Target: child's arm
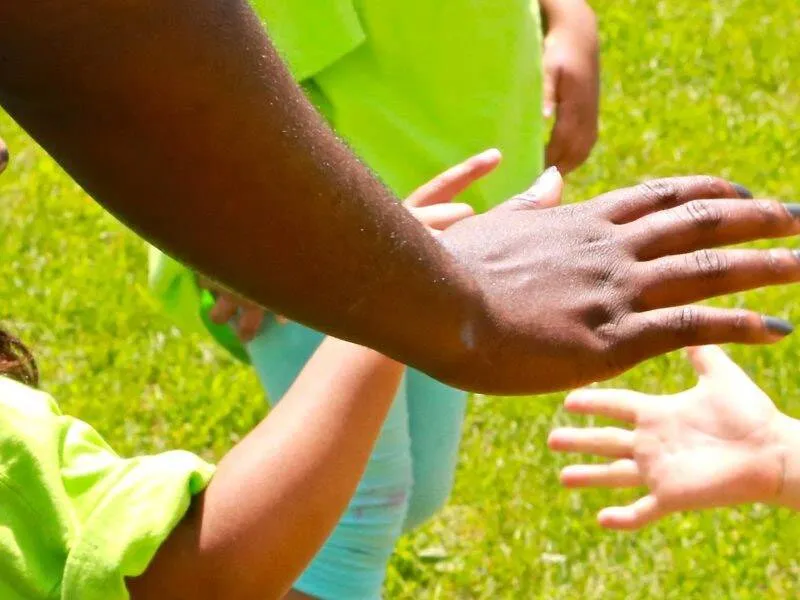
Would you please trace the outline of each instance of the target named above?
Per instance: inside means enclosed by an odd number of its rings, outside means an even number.
[[[544,115],[549,119],[552,115],[556,119],[547,148],[547,163],[558,167],[562,173],[568,173],[582,164],[589,155],[598,135],[599,86],[599,48],[596,17],[586,0],[539,0],[545,33],[543,61],[544,73]]]
[[[371,350],[328,337],[312,357],[286,395],[262,423],[224,458],[207,489],[160,550],[144,575],[129,584],[134,599],[221,598],[232,600],[274,598],[285,592],[314,555],[338,521],[356,487],[400,381],[403,366]],[[454,168],[413,194],[406,206],[429,227],[438,230],[472,213],[466,205],[444,204],[474,180],[492,170],[499,161],[499,153],[493,151]],[[561,189],[561,179],[553,172],[544,182],[549,192],[540,194],[543,206],[553,204]]]
[[[561,473],[562,482],[569,487],[646,487],[650,492],[629,506],[607,508],[600,512],[599,521],[603,526],[616,529],[637,529],[670,513],[756,502],[768,502],[800,510],[800,422],[781,414],[772,402],[719,347],[709,346],[689,349],[689,356],[700,377],[699,383],[692,390],[669,396],[653,396],[625,390],[587,389],[576,391],[567,398],[565,405],[570,412],[614,418],[633,426],[633,430],[609,427],[584,429],[567,427],[556,429],[549,438],[549,448],[559,451],[587,453],[617,459],[611,463],[567,466]]]
[[[144,575],[129,586],[134,598],[276,598],[286,591],[331,532],[356,487],[402,376],[403,366],[371,350],[328,337],[314,355],[287,394],[261,424],[225,456],[204,494],[162,547]]]

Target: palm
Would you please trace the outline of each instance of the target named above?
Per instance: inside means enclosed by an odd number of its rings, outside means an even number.
[[[747,379],[734,386],[704,381],[696,388],[645,409],[639,420],[634,445],[634,458],[639,466],[645,483],[666,511],[707,508],[719,505],[722,497],[727,505],[731,500],[746,502],[758,500],[764,487],[773,483],[762,479],[769,475],[754,467],[770,433],[770,427],[778,413],[770,399]],[[753,389],[742,395],[742,383]],[[735,402],[730,399],[739,397],[747,401]]]

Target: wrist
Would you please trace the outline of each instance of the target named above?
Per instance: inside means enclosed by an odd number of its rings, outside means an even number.
[[[782,414],[779,418],[776,429],[777,446],[780,462],[780,481],[777,493],[773,503],[794,510],[800,510],[800,421]]]

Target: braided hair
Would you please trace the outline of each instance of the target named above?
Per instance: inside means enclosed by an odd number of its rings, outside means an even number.
[[[39,375],[37,366],[32,354],[28,349],[21,341],[4,330],[0,329],[0,375],[9,377],[27,385],[34,386],[38,385],[38,379]]]

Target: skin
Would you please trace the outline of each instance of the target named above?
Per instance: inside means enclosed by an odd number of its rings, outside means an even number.
[[[145,573],[128,584],[134,600],[185,598],[263,599],[280,597],[308,564],[340,518],[354,492],[402,377],[404,366],[374,351],[329,337],[314,354],[285,396],[257,428],[223,458],[211,483],[158,552]],[[492,150],[451,169],[417,191],[406,201],[406,207],[435,234],[473,213],[469,205],[448,203],[458,192],[496,167],[501,155]],[[558,200],[560,179],[549,185],[548,199]],[[286,598],[305,598],[304,594],[292,590]]]
[[[597,487],[615,488],[644,487],[648,493],[628,506],[606,508],[599,513],[598,520],[603,527],[627,530],[637,529],[675,512],[704,509],[757,502],[772,503],[800,511],[800,422],[781,413],[774,404],[719,347],[709,346],[689,349],[689,357],[699,376],[699,382],[695,388],[675,395],[655,396],[624,390],[585,389],[572,393],[564,403],[568,411],[578,414],[602,416],[618,420],[633,428],[560,428],[553,431],[548,442],[551,449],[563,452],[579,452],[618,459],[608,464],[574,465],[566,467],[561,474],[562,484],[572,488]]]
[[[544,68],[544,114],[546,118],[556,117],[546,152],[546,164],[556,166],[562,174],[566,174],[578,167],[587,159],[598,137],[599,84],[599,44],[596,18],[590,6],[583,0],[540,0],[539,4],[545,25],[543,64]]]
[[[769,343],[782,337],[753,313],[672,306],[726,292],[800,280],[800,262],[789,252],[693,254],[696,250],[734,242],[800,233],[797,221],[778,203],[739,202],[740,192],[728,182],[710,178],[674,179],[617,191],[576,206],[531,211],[529,192],[488,213],[464,220],[434,240],[330,132],[290,78],[245,0],[30,1],[0,3],[0,103],[92,196],[146,238],[197,271],[265,307],[334,336],[368,346],[457,387],[487,393],[526,394],[573,387],[612,376],[642,360],[687,344],[724,342]],[[667,272],[667,282],[681,281],[680,294],[657,282]]]

